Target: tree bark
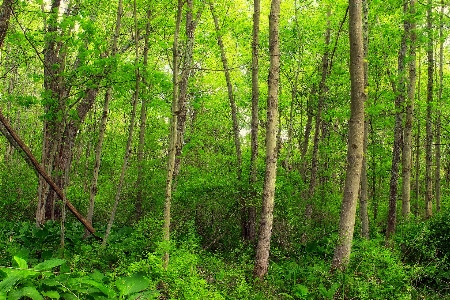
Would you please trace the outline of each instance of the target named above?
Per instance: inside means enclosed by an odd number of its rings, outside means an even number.
[[[427,47],[428,70],[427,87],[427,103],[426,130],[426,165],[425,182],[426,186],[425,201],[425,214],[426,218],[430,218],[432,215],[432,149],[433,134],[432,136],[432,116],[433,94],[433,90],[434,84],[433,79],[434,69],[433,42],[433,38],[432,7],[432,0],[428,0],[427,5],[427,32],[428,36]]]
[[[0,7],[0,48],[2,47],[4,39],[5,39],[7,31],[9,27],[10,18],[14,8],[16,1],[12,0],[3,0],[2,4]]]
[[[253,202],[256,195],[254,188],[257,180],[257,169],[258,147],[259,105],[259,38],[260,16],[260,0],[254,0],[253,24],[252,31],[252,104],[251,127],[251,147],[250,170],[250,186],[252,193],[252,203],[246,203],[246,231],[244,237],[248,240],[253,241],[256,236],[256,208]]]
[[[408,12],[408,0],[403,0],[404,33],[403,31],[398,58],[398,82],[396,88],[395,109],[394,142],[392,153],[392,160],[390,184],[389,205],[386,238],[390,239],[395,232],[397,216],[397,200],[398,188],[399,166],[403,141],[403,119],[405,98],[406,82],[406,64],[405,62],[407,50],[408,26],[407,16]]]
[[[405,32],[408,36],[409,42],[409,65],[408,63],[409,71],[409,76],[407,90],[406,115],[403,143],[402,166],[402,215],[406,218],[410,215],[411,182],[412,144],[412,128],[415,92],[416,76],[416,32],[415,34],[416,26],[413,16],[415,15],[415,6],[416,0],[410,0],[407,21],[405,25]]]
[[[367,158],[368,150],[367,152],[368,142],[368,128],[369,124],[367,115],[365,115],[364,127],[363,156],[361,175],[360,200],[360,208],[361,230],[361,234],[365,239],[369,239],[369,228],[368,205],[368,189],[367,166]],[[368,41],[369,43],[368,34],[368,12],[369,8],[368,4],[368,0],[362,0],[363,20],[363,34],[364,64],[364,88],[366,95],[368,92],[368,88],[369,84],[368,79]]]
[[[439,30],[439,46],[440,50],[439,57],[439,84],[437,104],[436,115],[436,121],[435,160],[436,165],[435,170],[435,187],[436,207],[436,211],[439,212],[441,208],[441,113],[440,109],[441,105],[443,88],[443,73],[444,51],[444,43],[445,39],[443,33],[443,18],[445,11],[445,5],[443,0],[441,0],[441,6]]]
[[[346,177],[339,226],[339,238],[334,253],[331,269],[333,270],[337,269],[341,270],[345,269],[349,261],[352,243],[358,194],[360,183],[363,152],[364,118],[364,104],[366,97],[364,89],[364,56],[362,26],[362,0],[349,0],[349,28],[350,50],[351,103],[351,114],[349,122],[349,132]]]
[[[166,182],[164,213],[163,236],[163,242],[169,243],[170,239],[170,232],[171,212],[172,188],[177,148],[176,150],[177,137],[178,119],[177,115],[179,111],[178,91],[179,87],[178,75],[179,71],[178,67],[179,65],[179,38],[184,2],[183,0],[178,0],[178,4],[175,27],[173,47],[172,49],[173,61],[173,73],[172,77],[173,87],[173,93],[170,126],[168,153],[167,173]],[[169,261],[169,252],[166,250],[163,257],[163,267],[167,269]]]
[[[266,168],[263,192],[263,200],[258,242],[256,252],[254,271],[254,276],[262,279],[267,273],[269,261],[270,244],[273,221],[273,214],[275,191],[275,187],[277,164],[277,149],[278,115],[278,93],[280,65],[279,30],[280,0],[272,0],[269,21],[269,44],[270,62],[268,83],[267,116],[266,143]]]

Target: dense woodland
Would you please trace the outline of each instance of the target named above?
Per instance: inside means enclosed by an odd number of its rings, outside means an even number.
[[[3,0],[0,9],[0,189],[0,299],[450,299],[450,160],[449,51],[448,47],[449,3],[443,0],[282,0],[114,0]]]

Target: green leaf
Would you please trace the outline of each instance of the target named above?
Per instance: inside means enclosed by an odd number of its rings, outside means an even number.
[[[44,299],[41,294],[37,291],[35,287],[26,286],[28,287],[23,287],[22,289],[13,292],[8,295],[8,299],[14,300],[18,300],[22,298],[22,297],[26,297],[30,298],[34,300],[42,300]]]
[[[28,264],[27,263],[23,258],[16,256],[14,256],[14,259],[20,269],[26,269],[28,268]]]
[[[148,288],[149,286],[149,280],[144,277],[143,274],[139,273],[131,276],[130,277],[120,278],[116,281],[116,286],[119,291],[121,296],[125,296],[142,291]]]
[[[64,293],[62,294],[61,295],[62,299],[69,300],[78,300],[80,299],[73,294],[71,293]]]
[[[46,291],[48,292],[43,292],[42,295],[49,298],[54,299],[60,299],[60,296],[58,292],[56,291]]]
[[[0,292],[8,292],[16,283],[18,281],[23,277],[19,275],[14,275],[8,277],[2,281],[0,283]]]
[[[91,279],[87,278],[78,278],[77,282],[84,284],[92,286],[96,288],[110,298],[114,298],[115,294],[115,292],[106,286],[101,283]]]
[[[298,285],[295,285],[293,292],[295,296],[300,297],[298,298],[303,298],[307,296],[309,292],[308,288],[305,286],[300,284],[296,284]]]
[[[51,270],[52,269],[55,267],[62,265],[64,262],[65,264],[65,260],[61,259],[49,259],[51,260],[47,260],[41,263],[40,263],[34,267],[34,270],[39,271]]]

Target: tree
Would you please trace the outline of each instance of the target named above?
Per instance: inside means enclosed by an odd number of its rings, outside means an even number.
[[[425,182],[426,186],[425,199],[425,214],[426,218],[430,218],[432,215],[432,167],[432,143],[433,139],[432,128],[432,116],[433,94],[434,84],[433,80],[434,70],[434,61],[433,44],[434,42],[433,35],[432,8],[433,0],[427,0],[427,33],[428,37],[427,42],[427,56],[428,64],[427,69],[428,73],[427,86],[427,97],[426,104],[427,102],[426,129],[426,161]]]
[[[364,118],[364,104],[366,97],[364,89],[364,56],[363,41],[362,18],[362,0],[349,0],[349,29],[350,51],[351,104],[351,113],[349,123],[346,178],[345,180],[344,193],[339,224],[339,238],[334,253],[331,270],[340,269],[345,269],[349,261],[352,243],[354,229],[356,209],[361,176],[361,171],[363,152]]]
[[[266,143],[266,167],[263,192],[263,199],[261,217],[254,269],[254,276],[262,279],[267,273],[269,261],[270,244],[273,222],[273,215],[275,192],[275,186],[278,154],[277,147],[278,119],[278,94],[280,65],[279,30],[280,0],[272,0],[269,21],[269,41],[270,63],[268,85],[267,112]]]

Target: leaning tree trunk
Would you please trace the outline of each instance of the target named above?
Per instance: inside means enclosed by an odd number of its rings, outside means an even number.
[[[428,33],[427,52],[428,65],[427,100],[426,132],[426,165],[425,182],[426,186],[425,201],[425,214],[426,218],[430,218],[432,215],[432,168],[432,143],[433,139],[432,132],[432,116],[433,94],[433,89],[434,85],[433,80],[434,68],[433,45],[433,38],[432,7],[432,0],[428,0],[427,5],[428,5],[427,12],[427,29]]]
[[[360,184],[362,160],[363,156],[364,116],[364,104],[366,97],[364,89],[364,56],[362,26],[362,0],[349,0],[349,28],[350,50],[351,101],[351,114],[349,122],[349,132],[346,177],[339,226],[339,238],[334,253],[331,270],[337,269],[341,270],[345,269],[349,262],[353,236],[355,220],[358,192]]]
[[[268,84],[267,115],[266,142],[266,169],[263,192],[263,199],[258,241],[253,275],[258,278],[263,278],[267,273],[269,261],[270,243],[272,231],[275,190],[276,173],[277,167],[277,148],[278,116],[278,96],[280,63],[279,32],[280,0],[272,0],[269,21],[269,39],[270,61]]]

